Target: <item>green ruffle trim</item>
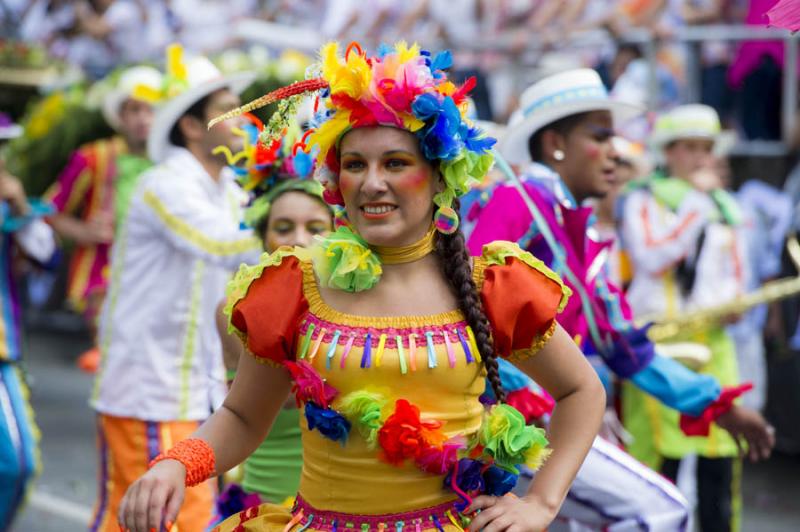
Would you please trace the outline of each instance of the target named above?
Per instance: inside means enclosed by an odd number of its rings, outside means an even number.
[[[383,395],[363,390],[359,390],[350,393],[339,400],[336,410],[352,422],[367,443],[370,449],[374,449],[377,443],[378,432],[383,424],[382,411],[387,402]]]
[[[357,292],[367,290],[373,287],[378,281],[382,272],[380,260],[363,239],[346,226],[341,226],[325,237],[318,237],[317,243],[310,248],[310,252],[315,271],[322,285],[332,288],[352,292]]]
[[[302,261],[310,260],[308,250],[301,248],[281,247],[271,254],[263,253],[258,264],[252,265],[242,264],[233,278],[228,284],[226,290],[226,304],[223,309],[224,314],[228,317],[228,332],[241,335],[241,332],[230,323],[230,319],[234,306],[245,297],[253,281],[261,276],[265,268],[280,265],[285,257],[295,257]]]
[[[498,466],[517,474],[517,465],[524,464],[533,469],[538,469],[551,452],[547,447],[548,443],[544,430],[538,427],[526,425],[524,416],[517,410],[511,406],[504,404],[499,404],[492,407],[471,442],[470,449],[482,448],[482,453],[491,457]]]
[[[522,249],[515,243],[508,241],[494,241],[483,246],[482,252],[482,256],[487,265],[505,265],[509,257],[514,258],[520,261],[554,281],[558,283],[561,288],[562,295],[557,311],[562,312],[572,294],[572,289],[565,285],[559,275],[546,266],[544,262],[540,260],[530,253]]]
[[[434,203],[439,206],[450,207],[454,199],[465,194],[482,180],[494,163],[494,157],[491,151],[480,154],[469,150],[462,150],[459,156],[453,159],[441,162],[440,168],[445,184],[445,190],[437,194],[434,198]]]

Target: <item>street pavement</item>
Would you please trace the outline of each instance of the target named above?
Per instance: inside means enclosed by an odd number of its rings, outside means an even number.
[[[26,507],[11,532],[81,532],[87,530],[96,490],[95,418],[87,403],[93,380],[75,367],[75,357],[90,345],[84,332],[57,332],[52,326],[31,332],[27,339],[26,362],[32,390],[31,398],[42,434],[41,449],[43,469]],[[744,506],[742,532],[794,532],[800,529],[800,457],[775,456],[768,463],[745,466],[743,494]]]

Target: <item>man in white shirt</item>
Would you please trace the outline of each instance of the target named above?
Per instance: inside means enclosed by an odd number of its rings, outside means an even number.
[[[239,105],[238,94],[254,79],[251,75],[223,76],[206,58],[196,57],[185,65],[185,77],[164,90],[167,95],[183,90],[158,109],[148,139],[148,155],[157,165],[141,176],[112,254],[109,292],[101,314],[99,340],[102,359],[91,404],[98,413],[100,464],[100,489],[92,530],[117,530],[116,513],[122,497],[131,482],[146,471],[149,461],[188,435],[220,404],[226,391],[219,340],[214,325],[214,308],[223,295],[228,278],[241,262],[254,261],[259,253],[259,241],[240,225],[243,197],[223,159],[211,153],[217,145],[240,151],[242,139],[235,134],[236,118],[207,129],[208,121]],[[212,517],[213,486],[207,483],[187,490],[186,500],[176,524],[180,530],[203,530]]]

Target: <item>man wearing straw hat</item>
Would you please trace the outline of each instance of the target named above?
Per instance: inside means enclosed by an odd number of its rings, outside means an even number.
[[[118,133],[114,136],[83,145],[72,154],[68,163],[46,195],[55,207],[56,213],[49,220],[58,235],[75,243],[69,268],[67,299],[72,308],[82,313],[94,334],[97,316],[107,289],[109,257],[115,224],[121,217],[137,177],[152,164],[146,157],[145,146],[154,111],[152,105],[137,95],[137,87],[148,87],[154,90],[162,85],[162,74],[150,66],[134,66],[122,72],[114,87],[104,99],[102,110],[106,122]],[[80,367],[89,372],[95,371],[99,360],[99,353],[96,347],[82,354],[78,361]]]
[[[722,180],[714,168],[714,147],[722,134],[716,110],[704,105],[692,104],[677,107],[658,118],[653,133],[653,145],[663,156],[665,168],[634,188],[625,198],[622,225],[623,244],[631,260],[633,275],[627,298],[637,315],[664,316],[718,305],[747,292],[748,267],[742,212],[735,198],[724,190]],[[678,413],[662,407],[639,391],[626,386],[623,395],[624,422],[635,438],[629,450],[638,459],[659,470],[669,478],[676,480],[681,457],[698,454],[697,470],[699,518],[702,530],[736,530],[741,461],[737,460],[740,443],[718,427],[713,425],[706,431],[681,431],[678,426]],[[705,345],[710,350],[710,357],[698,365],[698,372],[713,376],[724,386],[735,386],[739,380],[735,346],[724,325],[711,323],[699,332],[686,334],[680,339]]]
[[[715,379],[695,374],[672,360],[657,355],[644,330],[634,328],[626,299],[608,279],[603,265],[608,244],[596,240],[591,225],[591,210],[580,206],[585,199],[607,195],[614,183],[613,126],[639,114],[639,109],[610,99],[595,71],[580,68],[541,79],[523,93],[520,106],[499,149],[509,161],[527,169],[521,180],[501,162],[511,182],[498,186],[480,212],[468,245],[473,251],[492,240],[514,240],[540,258],[561,275],[575,292],[559,321],[588,354],[598,355],[619,379],[628,380],[698,424],[708,426],[717,412],[717,420],[735,433],[748,435],[755,451],[768,455],[772,442],[764,421],[755,413],[730,405],[730,397],[739,390],[724,393]],[[688,525],[686,502],[674,487],[617,448],[598,438],[567,498],[561,514],[591,527],[621,529],[646,527],[652,530],[684,530]]]
[[[239,105],[239,95],[255,77],[244,73],[225,77],[203,56],[183,61],[181,48],[171,47],[164,91],[168,100],[158,108],[147,140],[147,154],[157,165],[141,176],[114,248],[109,293],[101,313],[99,339],[102,358],[91,403],[98,414],[98,440],[100,456],[100,490],[92,530],[117,530],[116,511],[128,485],[147,470],[148,462],[193,431],[221,403],[226,391],[219,340],[214,325],[214,313],[230,275],[242,262],[255,262],[261,245],[251,231],[240,228],[242,196],[223,157],[211,154],[218,145],[238,152],[242,147],[236,119],[225,121],[208,130],[207,121]],[[176,523],[179,530],[203,530],[212,518],[213,490],[209,482],[187,490],[186,500]]]

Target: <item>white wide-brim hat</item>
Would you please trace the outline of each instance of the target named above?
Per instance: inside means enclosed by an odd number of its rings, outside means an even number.
[[[188,87],[179,94],[165,101],[157,110],[147,139],[147,153],[151,161],[158,163],[162,161],[172,146],[169,140],[169,134],[175,124],[191,106],[203,98],[219,90],[226,88],[239,95],[256,79],[255,73],[245,72],[224,75],[206,58],[199,55],[189,60],[186,67]]]
[[[163,81],[163,75],[156,69],[150,66],[139,65],[130,68],[121,73],[114,89],[109,92],[104,98],[101,110],[105,120],[114,130],[119,131],[121,122],[120,113],[122,105],[127,99],[134,98],[136,89],[140,86],[157,91],[161,88]]]
[[[615,125],[620,125],[643,113],[645,109],[639,105],[611,99],[597,72],[587,68],[581,68],[558,73],[540,80],[525,90],[522,95],[520,106],[511,117],[508,129],[503,139],[499,144],[499,151],[509,163],[519,165],[531,162],[528,146],[529,138],[544,127],[568,116],[593,111],[607,111],[611,112]]]
[[[721,137],[722,132],[720,120],[717,113],[712,107],[702,104],[688,104],[678,106],[662,114],[657,118],[650,141],[653,148],[660,151],[674,141],[684,139],[706,139],[716,143]]]

